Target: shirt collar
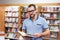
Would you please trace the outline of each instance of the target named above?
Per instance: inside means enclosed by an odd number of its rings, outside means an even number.
[[[39,16],[37,14],[37,17],[35,21],[38,20]],[[32,21],[30,17],[29,19]]]

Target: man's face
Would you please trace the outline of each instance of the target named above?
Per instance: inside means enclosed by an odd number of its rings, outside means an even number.
[[[31,18],[33,18],[34,17],[36,13],[35,14],[35,10],[33,6],[32,6],[28,8],[28,12]]]

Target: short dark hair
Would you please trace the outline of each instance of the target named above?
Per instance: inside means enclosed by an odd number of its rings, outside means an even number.
[[[32,6],[33,6],[36,11],[36,6],[34,4],[30,4],[28,7],[28,8]]]

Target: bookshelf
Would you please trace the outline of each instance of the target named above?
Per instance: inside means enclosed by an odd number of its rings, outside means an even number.
[[[21,6],[20,8],[21,12],[20,10],[21,16],[21,27],[22,27],[24,19],[28,18],[29,16],[29,14],[27,12],[27,7],[29,6]]]
[[[40,16],[46,19],[51,33],[50,38],[50,40],[59,40],[58,36],[59,38],[59,30],[60,18],[60,6],[40,6]],[[45,38],[44,37],[44,39],[45,39]],[[49,40],[49,39],[48,38],[48,40]]]
[[[5,33],[6,32],[6,28],[10,30],[9,28],[14,28],[14,26],[10,27],[7,26],[5,27],[5,24],[9,23],[9,22],[5,22],[5,18],[18,18],[18,22],[16,22],[18,24],[18,30],[19,30],[21,25],[23,25],[21,23],[25,19],[24,16],[22,17],[22,13],[21,14],[22,10],[20,9],[22,5],[22,7],[24,7],[30,4],[0,4],[0,23],[1,25],[0,25],[1,27],[0,27],[0,31],[3,32],[3,37],[6,34],[6,35],[9,34],[9,32],[8,33]],[[54,31],[51,31],[53,34],[55,33],[58,34],[58,40],[60,40],[60,24],[58,24],[55,22],[55,24],[51,24],[51,23],[49,23],[49,20],[55,20],[55,21],[59,21],[60,20],[60,16],[59,15],[60,15],[60,11],[57,11],[55,10],[55,11],[41,11],[41,7],[43,6],[43,7],[46,6],[47,7],[51,6],[51,7],[60,7],[59,5],[60,5],[60,3],[48,3],[48,4],[45,3],[45,4],[42,4],[40,3],[40,4],[35,4],[35,5],[39,6],[38,11],[40,15],[41,12],[42,14],[47,14],[47,15],[51,13],[56,15],[57,14],[58,15],[57,17],[59,18],[46,18],[47,21],[49,24],[48,23],[49,27],[53,26],[53,27],[56,27],[56,26],[59,27],[59,31],[57,32],[55,31],[55,32]],[[15,10],[15,11],[9,11],[8,10],[7,11],[5,10],[7,6],[8,7],[8,6],[20,6],[19,8],[19,11],[17,11]],[[19,12],[20,14],[18,14],[18,17],[15,17],[15,16],[4,16],[5,15],[5,13],[12,12],[14,13],[14,12]],[[54,38],[54,40],[57,40],[55,39],[56,37],[55,38],[54,37],[51,37],[51,40],[53,40],[52,38]],[[11,23],[13,24],[14,22],[10,22]],[[1,37],[2,33],[0,34]],[[46,38],[46,39],[49,39],[49,38]],[[11,34],[13,34],[13,32]],[[9,38],[9,37],[6,37]],[[23,18],[21,19],[21,18]],[[25,12],[26,13],[26,12]],[[23,14],[24,15],[24,14]],[[49,17],[49,16],[48,16]],[[19,35],[18,36],[19,36]]]
[[[19,18],[20,15],[19,10],[20,6],[7,6],[5,9],[5,15],[4,22],[5,32],[6,36],[5,34],[6,37],[4,37],[8,39],[13,38],[11,39],[15,38],[13,39],[17,38],[18,31],[20,26],[19,25],[20,20],[19,22],[20,18],[19,20],[20,16]]]

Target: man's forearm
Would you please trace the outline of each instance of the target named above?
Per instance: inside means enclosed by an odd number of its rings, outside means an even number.
[[[41,32],[41,36],[51,35],[50,34],[50,32],[48,28],[47,30],[45,30],[42,34]]]
[[[26,33],[26,31],[24,30],[21,31]]]

